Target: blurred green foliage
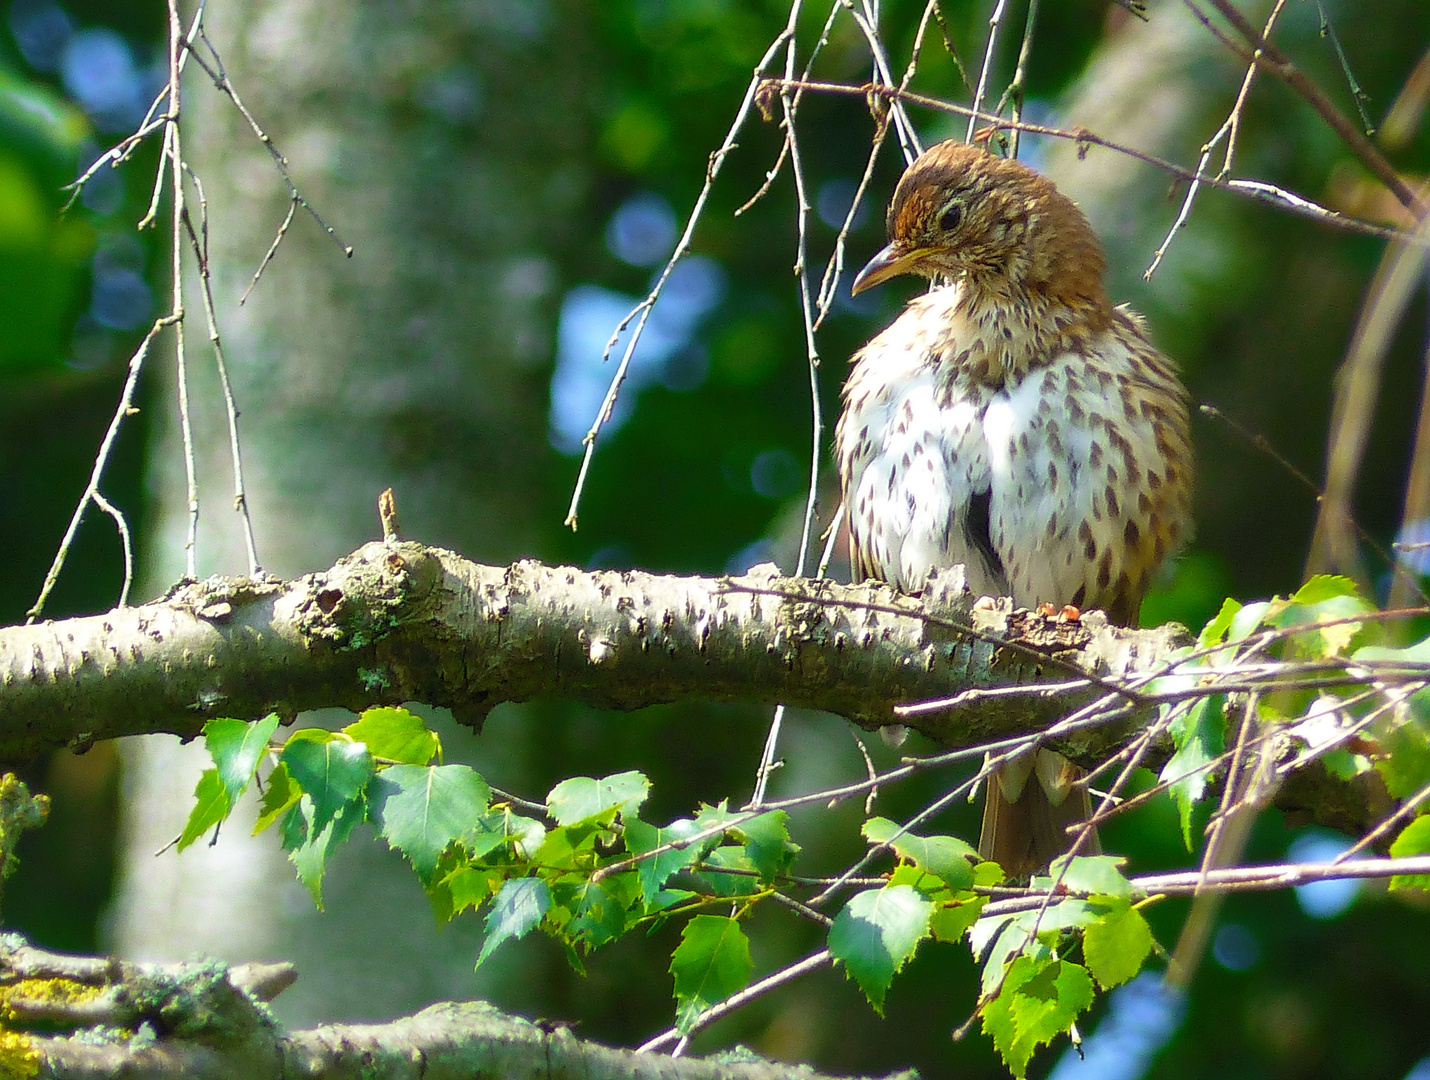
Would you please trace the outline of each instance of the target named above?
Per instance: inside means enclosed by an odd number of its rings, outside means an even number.
[[[94,231],[85,221],[57,214],[64,200],[62,188],[76,176],[81,143],[91,132],[82,112],[52,90],[0,67],[0,327],[0,377],[61,363],[65,357],[69,334],[83,297],[87,265],[94,246]]]

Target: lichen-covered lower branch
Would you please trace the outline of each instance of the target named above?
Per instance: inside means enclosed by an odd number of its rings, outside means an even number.
[[[836,712],[868,728],[894,722],[895,705],[949,696],[972,688],[1068,679],[1069,672],[1147,670],[1167,653],[1172,634],[1111,629],[1098,614],[1069,622],[972,602],[957,572],[938,578],[920,599],[904,596],[880,584],[847,586],[756,571],[738,578],[676,577],[632,571],[586,571],[525,561],[504,568],[476,565],[450,552],[408,542],[368,544],[329,569],[288,582],[222,578],[183,584],[157,602],[95,616],[0,630],[0,755],[13,761],[50,747],[138,733],[168,732],[189,738],[214,715],[250,719],[275,711],[286,720],[305,709],[418,701],[445,707],[474,727],[498,702],[562,697],[617,710],[687,699],[791,704]],[[1087,697],[982,697],[950,710],[901,720],[952,746],[1039,729]]]
[[[217,962],[149,965],[44,952],[11,935],[0,939],[0,1075],[86,1080],[123,1076],[139,1080],[310,1080],[346,1078],[450,1080],[494,1075],[513,1080],[575,1075],[595,1080],[631,1080],[660,1077],[670,1080],[822,1080],[811,1068],[770,1063],[745,1052],[685,1060],[612,1048],[576,1038],[564,1027],[548,1027],[510,1016],[483,1002],[440,1003],[411,1016],[380,1024],[328,1026],[288,1033],[274,1023],[264,1003],[293,980],[289,965],[250,965],[231,969]]]

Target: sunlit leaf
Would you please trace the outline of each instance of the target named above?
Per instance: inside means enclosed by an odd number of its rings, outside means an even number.
[[[1417,818],[1404,828],[1389,849],[1390,855],[1395,858],[1430,855],[1430,816],[1422,816]],[[1410,875],[1396,875],[1391,878],[1389,888],[1393,890],[1406,889],[1430,891],[1430,874],[1414,874]]]
[[[226,819],[231,810],[231,806],[226,789],[216,769],[207,769],[201,776],[194,791],[195,803],[176,845],[181,852],[206,832]]]
[[[983,1007],[983,1030],[993,1038],[995,1046],[1013,1075],[1021,1080],[1034,1051],[1068,1029],[1093,1000],[1093,983],[1085,969],[1068,961],[1024,955],[1014,960],[1005,977],[999,995]]]
[[[1053,861],[1047,879],[1035,879],[1035,886],[1042,882],[1042,887],[1051,887],[1056,880],[1064,890],[1075,893],[1130,898],[1138,892],[1119,869],[1127,862],[1122,856],[1099,855],[1094,856],[1061,856]]]
[[[505,941],[523,937],[540,922],[550,906],[551,898],[547,884],[539,878],[524,877],[506,881],[497,895],[486,921],[486,937],[476,962],[478,967]]]
[[[230,806],[236,806],[239,798],[253,779],[260,761],[279,722],[277,714],[271,714],[261,720],[250,723],[232,719],[217,719],[208,721],[203,728],[205,742],[228,796]]]
[[[1170,723],[1170,733],[1177,751],[1162,769],[1159,780],[1169,784],[1170,792],[1178,810],[1184,841],[1189,851],[1193,849],[1191,822],[1192,807],[1203,798],[1210,776],[1210,764],[1223,752],[1225,738],[1224,695],[1213,695],[1195,700],[1188,709]]]
[[[568,825],[594,816],[612,808],[619,812],[636,813],[647,797],[650,786],[649,780],[639,772],[629,771],[598,779],[575,777],[561,782],[552,789],[547,798],[548,811],[559,825]]]
[[[740,824],[736,829],[745,839],[745,846],[751,862],[760,875],[761,881],[767,884],[788,870],[800,848],[790,840],[788,828],[788,815],[784,810],[768,811]]]
[[[441,743],[437,735],[428,729],[422,719],[406,709],[395,707],[376,707],[365,710],[357,721],[342,730],[354,740],[365,744],[374,757],[402,764],[425,765],[441,752]]]
[[[1145,917],[1125,900],[1119,899],[1111,904],[1105,914],[1085,928],[1083,940],[1083,954],[1089,971],[1104,989],[1126,982],[1139,972],[1153,945],[1153,937]]]
[[[967,898],[954,903],[940,905],[934,912],[930,920],[930,930],[935,940],[951,943],[958,942],[977,921],[989,897],[975,896],[970,894]]]
[[[1206,648],[1219,644],[1224,640],[1231,627],[1234,618],[1242,606],[1238,601],[1229,598],[1224,601],[1218,614],[1208,622],[1199,635],[1198,642],[1199,647]]]
[[[827,939],[833,959],[844,964],[847,972],[861,988],[875,1011],[882,1015],[885,996],[894,976],[914,954],[920,941],[929,935],[934,905],[909,885],[893,885],[856,894],[836,918]]]
[[[544,840],[531,857],[532,862],[544,868],[589,872],[595,869],[598,858],[597,843],[607,833],[615,818],[617,808],[609,807],[602,813],[569,825],[548,830]]]
[[[951,888],[959,890],[970,888],[974,882],[973,864],[978,861],[977,851],[966,842],[953,836],[939,835],[924,837],[908,832],[899,833],[899,826],[888,818],[876,817],[867,820],[862,827],[863,835],[872,843],[888,843],[897,855],[943,880]]]
[[[625,840],[627,851],[633,856],[642,856],[667,844],[676,843],[681,845],[656,855],[641,858],[636,868],[644,899],[648,906],[654,901],[671,875],[695,862],[702,854],[702,844],[679,843],[700,832],[695,822],[689,819],[678,819],[664,828],[656,828],[628,814],[625,820]]]
[[[281,757],[292,779],[312,801],[313,813],[312,828],[320,830],[345,806],[361,797],[374,770],[372,757],[365,745],[341,737],[324,740],[290,738]]]
[[[464,765],[435,766],[399,765],[385,769],[373,779],[370,799],[373,819],[381,836],[394,848],[408,858],[424,883],[431,881],[440,857],[449,844],[466,834],[485,813],[491,795],[490,788],[475,771]]]
[[[301,789],[293,782],[285,764],[281,760],[268,776],[266,786],[260,804],[259,814],[253,830],[253,836],[264,831],[296,806],[302,795]]]
[[[673,953],[669,970],[674,977],[674,990],[677,1001],[677,1025],[680,1031],[687,1032],[702,1012],[748,985],[753,966],[747,938],[735,918],[701,914],[695,916],[685,925],[680,944]]]

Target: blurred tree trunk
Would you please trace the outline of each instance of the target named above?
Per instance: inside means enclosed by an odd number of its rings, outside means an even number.
[[[190,64],[185,98],[185,158],[202,180],[210,214],[215,301],[243,422],[248,488],[263,568],[284,576],[302,573],[379,534],[376,497],[391,485],[407,533],[497,563],[541,551],[547,386],[560,262],[576,239],[586,185],[587,95],[594,67],[584,9],[558,0],[513,4],[490,0],[368,3],[298,0],[233,0],[208,8],[207,29],[245,103],[287,158],[300,191],[356,250],[351,262],[301,211],[245,307],[237,304],[286,211],[286,191],[269,157],[233,106]],[[284,957],[297,963],[301,981],[278,1005],[287,1023],[395,1016],[441,997],[472,997],[475,945],[454,926],[440,942],[412,874],[376,844],[353,844],[326,881],[327,912],[318,914],[275,843],[227,829],[214,846],[154,856],[180,830],[204,753],[160,737],[128,746],[120,891],[112,914],[112,946],[128,957],[175,960],[200,951],[235,961]],[[231,496],[227,435],[196,282],[190,282],[187,329],[202,499],[198,573],[243,573],[246,567]],[[153,403],[167,429],[151,464],[155,505],[143,594],[158,594],[184,572],[185,492],[171,384]]]

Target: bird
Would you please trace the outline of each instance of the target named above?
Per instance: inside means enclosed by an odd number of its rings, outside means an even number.
[[[853,278],[854,295],[903,273],[928,278],[932,285],[852,358],[834,438],[855,582],[872,579],[918,594],[933,571],[963,563],[974,596],[1010,597],[1020,608],[1102,609],[1113,623],[1133,626],[1154,574],[1189,538],[1193,468],[1186,392],[1175,364],[1153,346],[1143,317],[1107,298],[1103,247],[1084,214],[1051,181],[1025,164],[954,139],[931,147],[906,168],[886,214],[888,241]],[[1090,816],[1090,799],[1080,771],[1054,750],[1037,749],[1000,766],[988,781],[979,854],[998,863],[1010,878],[1036,873],[1069,847],[1068,827]]]

